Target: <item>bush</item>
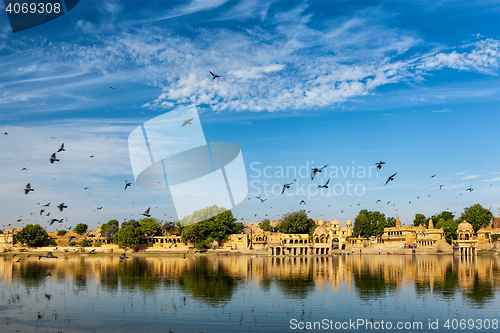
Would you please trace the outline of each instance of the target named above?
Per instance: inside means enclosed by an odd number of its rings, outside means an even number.
[[[76,244],[76,242],[71,242],[70,241],[69,246],[75,246]]]
[[[491,238],[493,242],[496,242],[499,238],[500,240],[500,234],[491,234]]]
[[[57,246],[57,244],[55,240],[51,238],[49,241],[49,246]]]
[[[66,234],[67,231],[65,230],[59,230],[57,233],[58,236],[62,236]]]
[[[81,247],[87,247],[91,246],[90,242],[87,240],[85,239],[81,241],[80,244]]]

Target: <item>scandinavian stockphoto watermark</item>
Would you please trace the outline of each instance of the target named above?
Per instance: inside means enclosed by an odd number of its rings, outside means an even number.
[[[374,178],[378,178],[378,173],[375,166],[370,166],[356,165],[354,161],[349,165],[328,165],[319,167],[312,161],[305,161],[304,165],[296,166],[276,166],[264,165],[259,162],[254,162],[250,164],[250,186],[251,190],[250,195],[260,196],[281,195],[293,196],[294,195],[307,196],[308,199],[316,195],[341,196],[345,195],[350,196],[360,196],[364,195],[366,188],[364,182],[369,179]],[[292,184],[285,189],[284,184]],[[318,171],[314,172],[315,167]]]

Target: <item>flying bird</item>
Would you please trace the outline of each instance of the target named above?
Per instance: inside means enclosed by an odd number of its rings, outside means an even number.
[[[41,216],[44,211],[45,213],[45,209],[41,209],[40,212],[40,214]]]
[[[62,204],[58,205],[59,210],[62,211],[63,211],[64,208],[66,208],[68,207],[63,204],[65,203],[60,203]]]
[[[126,259],[126,258],[130,258],[126,256],[124,252],[119,258],[120,258],[120,262],[124,262],[122,261]]]
[[[221,77],[220,76],[215,74],[210,71],[208,72],[212,75],[213,79],[213,80],[217,78],[217,77]]]
[[[384,164],[386,163],[381,161],[375,164],[376,166],[376,171],[378,172],[379,169],[381,169],[383,164]]]
[[[115,88],[110,86],[110,88],[114,90],[115,89],[117,88]]]
[[[442,189],[443,185],[440,185],[440,189]]]
[[[29,182],[26,186],[26,188],[24,189],[26,196],[30,191],[34,191],[34,189],[32,189],[30,184]]]
[[[189,124],[189,125],[193,124],[190,122],[194,119],[192,117],[191,119],[185,120],[183,124],[182,123],[181,127],[185,127],[184,126]]]
[[[28,169],[26,168],[22,168],[21,171],[25,171],[24,170],[28,171]]]
[[[435,174],[431,176],[429,177],[431,178],[435,178],[436,174]]]
[[[150,206],[142,215],[147,216],[145,217],[149,217],[152,215],[149,214],[150,210]]]
[[[104,207],[100,206],[102,207],[97,207],[97,210],[100,210]]]
[[[85,187],[84,190],[87,190],[88,188],[89,187]]]
[[[395,176],[397,173],[396,171],[396,173],[392,175],[389,177],[388,178],[385,184],[384,185],[384,186],[388,184],[387,183],[390,181],[393,181]]]
[[[322,168],[323,169],[327,167],[327,165],[324,166],[320,168],[313,168],[311,174],[311,180],[313,180],[315,176],[316,172],[322,172]]]
[[[132,185],[132,183],[130,182],[127,181],[129,180],[125,180],[126,185],[125,186],[124,190],[128,189],[126,188]]]
[[[379,200],[376,201],[376,205],[378,202],[381,202],[380,198]]]
[[[301,200],[300,205],[302,205],[302,202],[305,206],[306,204],[307,203],[303,200]]]
[[[259,200],[262,202],[264,202],[268,199],[263,199],[259,198]]]
[[[391,203],[391,201],[388,201],[387,204]]]
[[[90,155],[90,158],[94,158],[94,155]]]
[[[50,202],[45,205],[42,206],[46,207],[49,207],[50,203]]]
[[[60,160],[56,158],[56,153],[54,153],[51,155],[50,162],[53,163],[56,161],[58,161]]]
[[[473,190],[471,186],[465,190],[468,191],[472,192]]]
[[[58,219],[51,219],[50,223],[49,221],[50,225],[51,225],[56,222],[60,222],[59,221]]]
[[[64,147],[64,143],[63,142],[60,148],[59,148],[57,152],[65,151]]]
[[[328,181],[323,185],[318,185],[317,189],[318,188],[328,188],[328,186],[330,179],[328,179]]]
[[[290,188],[291,185],[293,185],[293,183],[287,183],[289,184],[285,184],[283,187],[281,194],[283,194],[286,189]]]
[[[6,132],[4,132],[4,135],[8,135],[8,133]]]

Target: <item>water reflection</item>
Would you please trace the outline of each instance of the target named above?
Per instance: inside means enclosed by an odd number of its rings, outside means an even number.
[[[452,300],[460,296],[475,307],[481,307],[495,298],[495,290],[500,289],[500,258],[489,256],[466,259],[449,256],[392,256],[380,255],[317,257],[265,257],[231,256],[227,257],[205,256],[192,256],[184,259],[180,256],[130,254],[128,259],[120,263],[118,256],[106,255],[93,256],[60,254],[56,260],[19,255],[22,259],[19,263],[6,255],[0,262],[0,274],[1,284],[23,284],[25,288],[38,288],[47,283],[72,284],[75,290],[85,290],[89,284],[95,284],[102,290],[111,294],[139,291],[144,294],[153,294],[168,286],[180,288],[185,294],[212,307],[227,304],[242,283],[256,281],[261,291],[270,291],[275,288],[285,299],[305,299],[312,293],[330,286],[333,291],[354,289],[356,296],[363,300],[379,299],[398,292],[405,286],[412,286],[417,296],[432,294],[444,300]],[[49,271],[53,276],[46,276]]]

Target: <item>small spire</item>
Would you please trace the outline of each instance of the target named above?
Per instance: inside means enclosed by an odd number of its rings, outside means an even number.
[[[434,229],[433,223],[432,219],[429,220],[428,229]]]

